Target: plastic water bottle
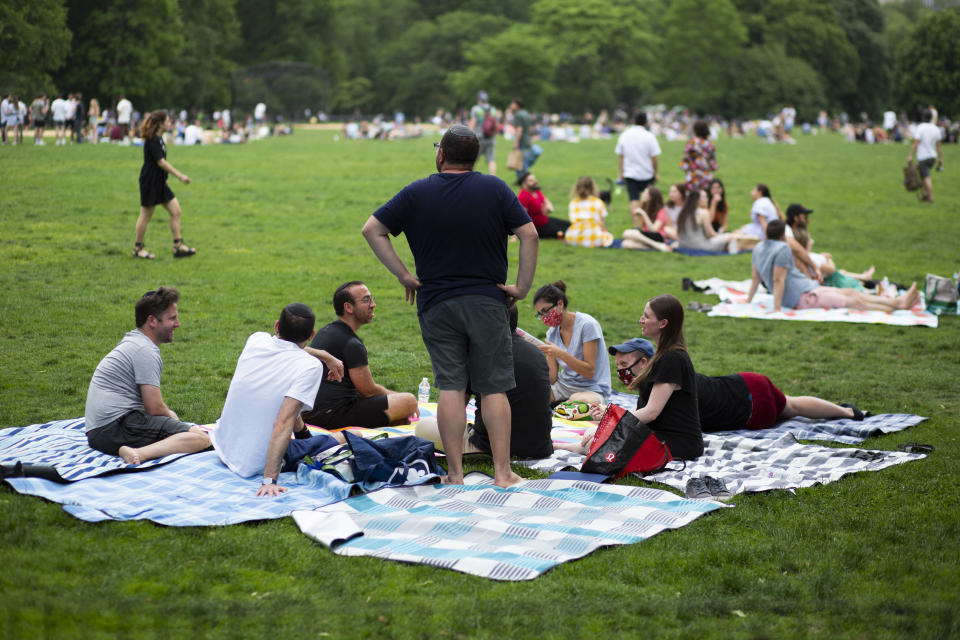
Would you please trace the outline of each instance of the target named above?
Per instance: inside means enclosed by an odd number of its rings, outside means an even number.
[[[885,276],[880,284],[880,295],[890,298],[896,297],[896,293],[891,284],[887,276]]]
[[[418,390],[418,404],[423,405],[427,404],[430,400],[430,384],[428,378],[424,377],[419,385]]]

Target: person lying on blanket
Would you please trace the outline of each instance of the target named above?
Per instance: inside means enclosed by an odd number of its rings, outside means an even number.
[[[383,427],[392,424],[408,424],[410,418],[418,413],[417,399],[414,394],[392,391],[375,382],[368,363],[366,347],[357,334],[361,326],[373,322],[376,305],[372,294],[363,282],[353,280],[338,287],[332,300],[337,320],[323,327],[312,340],[311,347],[328,352],[343,363],[346,373],[340,381],[329,380],[320,385],[312,410],[302,414],[303,420],[310,424],[330,429],[358,426],[369,428]]]
[[[766,239],[753,250],[752,261],[752,280],[746,302],[751,302],[761,281],[774,297],[774,311],[781,311],[784,305],[792,309],[823,308],[845,308],[886,311],[910,309],[919,301],[920,295],[914,282],[905,294],[891,298],[859,292],[853,289],[843,289],[820,285],[817,281],[804,276],[795,266],[790,247],[783,239],[785,234],[785,223],[777,218],[766,225]]]
[[[636,418],[647,425],[656,436],[666,444],[674,459],[695,459],[703,453],[703,440],[699,417],[695,371],[687,351],[682,329],[684,315],[682,303],[672,295],[660,295],[649,300],[639,321],[644,335],[657,341],[656,353],[646,345],[626,343],[612,347],[611,351],[638,352],[646,361],[635,375],[633,366],[617,369],[620,377],[630,390],[638,390],[637,408],[633,413]],[[588,451],[596,429],[586,430],[580,445],[554,445],[558,447],[584,453]],[[599,421],[607,407],[595,403],[590,409],[591,417]]]
[[[772,427],[778,422],[796,417],[819,419],[843,419],[864,420],[864,413],[853,404],[839,405],[814,396],[787,396],[764,375],[750,372],[743,372],[721,376],[707,376],[697,372],[696,379],[699,417],[702,431],[707,432],[741,429],[759,430]],[[655,352],[653,345],[645,339],[634,337],[621,344],[610,347],[610,352],[614,357],[621,380],[630,380],[646,367],[649,359]]]
[[[526,459],[540,459],[549,457],[554,450],[551,439],[552,413],[550,402],[550,387],[549,370],[546,358],[539,349],[516,334],[518,323],[518,308],[515,304],[507,309],[511,331],[513,366],[516,386],[506,393],[511,412],[510,457]],[[483,419],[483,406],[482,395],[477,395],[475,425],[466,429],[463,444],[463,453],[492,453],[490,438]],[[421,418],[416,424],[415,435],[433,442],[439,451],[444,450],[436,420],[431,418]],[[464,400],[469,400],[471,394],[469,388]]]
[[[100,361],[89,384],[85,410],[85,427],[88,443],[95,450],[114,456],[119,456],[128,464],[137,464],[170,454],[197,452],[210,447],[210,441],[203,429],[184,422],[165,403],[160,390],[162,367],[159,345],[172,342],[175,329],[180,326],[178,311],[179,292],[173,287],[161,287],[143,295],[135,304],[136,329],[128,332],[117,346]]]
[[[315,316],[308,305],[293,302],[285,307],[275,325],[275,335],[257,331],[249,337],[239,358],[216,429],[211,432],[211,441],[222,462],[242,478],[262,473],[262,480],[256,496],[276,496],[288,490],[276,484],[281,470],[295,470],[300,459],[338,445],[346,440],[340,435],[334,436],[323,434],[310,437],[300,416],[302,409],[311,409],[326,368],[328,380],[340,380],[343,375],[343,364],[327,352],[306,347],[307,343],[314,335]],[[298,438],[290,439],[295,431]]]

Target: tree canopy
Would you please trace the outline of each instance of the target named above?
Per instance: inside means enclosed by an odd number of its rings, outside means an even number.
[[[660,102],[733,117],[756,117],[794,103],[801,118],[812,118],[819,109],[877,116],[887,108],[912,109],[918,101],[938,104],[942,112],[957,115],[960,24],[955,0],[902,0],[880,4],[875,0],[470,0],[451,4],[437,0],[143,0],[134,4],[121,0],[34,0],[28,3],[0,2],[0,89],[22,93],[76,91],[110,101],[123,92],[142,108],[176,107],[212,110],[231,105],[244,110],[252,92],[265,89],[245,69],[296,70],[288,79],[274,78],[271,87],[302,93],[298,100],[285,100],[286,109],[312,104],[312,109],[339,113],[404,111],[416,116],[471,106],[479,89],[487,91],[496,106],[522,95],[530,109],[577,112]]]

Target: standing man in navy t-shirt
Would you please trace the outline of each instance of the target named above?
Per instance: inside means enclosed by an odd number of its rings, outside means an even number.
[[[438,173],[409,184],[370,217],[362,232],[379,260],[398,278],[410,303],[417,302],[422,337],[431,359],[436,385],[439,389],[438,424],[448,463],[447,483],[462,484],[462,443],[466,425],[465,394],[468,384],[482,398],[485,424],[489,433],[495,472],[495,484],[505,488],[522,480],[509,465],[511,412],[506,392],[514,387],[511,337],[505,308],[526,296],[533,282],[538,248],[537,230],[511,190],[501,179],[472,171],[479,152],[479,140],[470,128],[456,124],[446,132],[437,147],[436,164]],[[517,284],[507,286],[507,237],[512,231],[520,240]],[[409,272],[388,238],[404,232],[416,264],[416,277]]]

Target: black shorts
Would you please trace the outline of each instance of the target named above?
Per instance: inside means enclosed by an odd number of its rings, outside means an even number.
[[[643,190],[654,183],[653,178],[645,180],[638,180],[630,178],[625,178],[624,180],[626,185],[630,201],[638,201]]]
[[[146,446],[165,439],[175,434],[190,431],[191,425],[167,416],[157,416],[147,415],[140,411],[134,411],[106,425],[94,429],[87,432],[87,440],[91,448],[104,453],[115,456],[119,455],[118,451],[121,446],[129,446],[135,448]]]
[[[37,128],[44,128],[46,123],[45,119],[35,119],[34,122],[34,127]]]
[[[312,411],[303,413],[302,417],[305,422],[312,425],[329,429],[336,429],[353,426],[357,426],[369,428],[377,428],[389,425],[389,419],[387,414],[388,400],[386,394],[367,398],[359,397],[355,402],[333,409],[316,408]]]
[[[929,158],[918,162],[918,170],[920,174],[923,178],[929,178],[931,174],[931,170],[936,162],[936,158]]]

